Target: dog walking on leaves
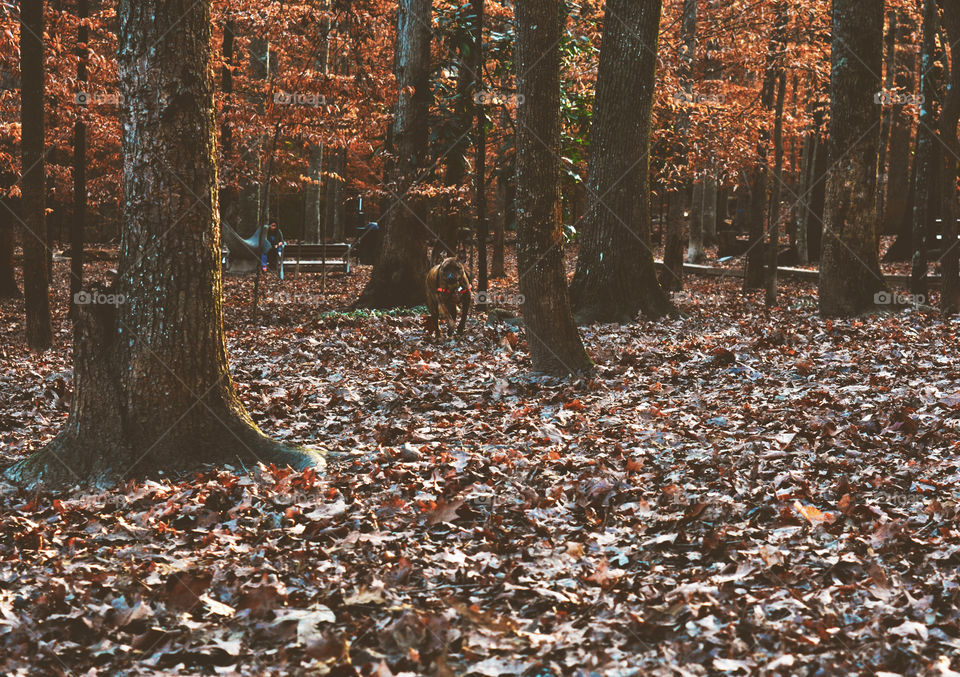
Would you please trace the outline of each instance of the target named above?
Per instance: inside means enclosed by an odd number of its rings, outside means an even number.
[[[455,258],[450,257],[443,260],[428,271],[426,278],[426,300],[429,313],[427,333],[434,332],[437,338],[441,337],[440,320],[444,321],[451,335],[457,320],[457,314],[460,313],[459,323],[457,327],[457,334],[463,334],[472,302],[470,282],[463,265]]]

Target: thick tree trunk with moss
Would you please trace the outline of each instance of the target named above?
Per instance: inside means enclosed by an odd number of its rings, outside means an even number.
[[[834,163],[828,181],[819,288],[819,309],[823,316],[843,316],[856,314],[874,308],[875,294],[886,289],[879,267],[876,209],[876,184],[881,107],[876,104],[875,95],[881,88],[880,78],[883,43],[883,0],[834,0],[832,12],[833,23],[829,151]]]
[[[583,227],[577,269],[570,289],[575,317],[579,323],[636,321],[638,311],[654,319],[675,310],[658,281],[649,236],[651,225],[648,155],[661,0],[609,0],[606,5],[595,109],[591,132],[590,166],[588,172],[588,205]]]
[[[209,0],[121,0],[118,7],[120,83],[123,97],[124,219],[117,286],[92,296],[100,301],[80,306],[76,325],[75,391],[68,423],[53,443],[7,471],[7,477],[22,484],[106,483],[159,471],[180,472],[202,463],[279,463],[301,467],[322,462],[319,454],[282,446],[261,434],[236,396],[229,370],[222,323],[219,227]]]
[[[517,165],[518,266],[520,291],[524,298],[522,309],[533,370],[561,376],[590,369],[591,363],[585,352],[571,312],[564,266],[559,187],[560,183],[559,147],[560,141],[560,8],[556,0],[525,0],[516,6],[518,87],[525,103],[518,108]]]
[[[50,311],[47,247],[44,133],[44,25],[44,1],[21,2],[20,30],[21,100],[21,179],[23,227],[22,231],[24,294],[26,310],[26,339],[30,350],[42,351],[51,347],[53,339]]]
[[[390,206],[380,225],[382,236],[380,251],[369,281],[357,302],[357,307],[380,308],[414,306],[422,303],[425,297],[424,284],[428,261],[427,255],[426,200],[416,194],[420,171],[427,169],[429,160],[428,127],[429,106],[432,96],[430,82],[431,0],[401,0],[398,15],[396,74],[399,93],[393,124],[393,140],[397,154],[393,176],[388,185]]]

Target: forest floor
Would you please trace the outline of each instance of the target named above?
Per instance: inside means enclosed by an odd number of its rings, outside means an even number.
[[[368,274],[362,267],[351,277],[331,276],[322,295],[319,275],[267,281],[261,321],[251,319],[252,278],[227,278],[225,312],[233,370],[242,398],[260,426],[270,435],[343,453],[324,473],[219,467],[186,479],[129,483],[113,491],[25,494],[0,482],[0,673],[11,675],[268,674],[394,675],[875,674],[956,675],[960,670],[960,367],[955,324],[914,309],[828,322],[817,316],[815,288],[791,281],[783,285],[780,308],[767,312],[760,292],[742,295],[739,280],[691,278],[677,300],[686,317],[665,321],[584,327],[583,337],[598,368],[591,378],[560,380],[531,376],[522,328],[471,321],[465,337],[437,344],[426,341],[421,315],[332,312],[354,298]],[[0,304],[0,463],[6,464],[49,440],[65,420],[71,390],[70,337],[65,292],[56,301],[57,349],[39,357],[24,350],[21,302]],[[56,263],[55,289],[66,288],[66,263]],[[514,294],[515,279],[498,286]]]

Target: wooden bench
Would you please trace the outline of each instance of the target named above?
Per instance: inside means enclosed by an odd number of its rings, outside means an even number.
[[[325,266],[327,270],[341,271],[347,274],[351,272],[352,243],[302,244],[292,244],[288,243],[284,250],[284,256],[281,264],[285,273],[294,272],[321,272]]]

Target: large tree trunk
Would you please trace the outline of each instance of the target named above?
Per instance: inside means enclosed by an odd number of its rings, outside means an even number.
[[[950,85],[942,107],[940,137],[947,150],[943,154],[941,185],[941,209],[943,228],[943,253],[940,260],[942,277],[941,298],[942,315],[947,316],[960,312],[960,269],[957,219],[958,215],[957,192],[958,157],[960,153],[960,140],[957,135],[957,127],[960,120],[960,9],[956,2],[942,2],[943,12],[942,22],[947,32],[950,55]]]
[[[84,259],[83,250],[84,246],[87,202],[86,167],[86,151],[87,143],[85,122],[83,118],[84,111],[79,108],[74,126],[73,171],[74,184],[73,188],[74,210],[70,231],[71,237],[71,271],[70,294],[71,304],[82,287]],[[85,90],[87,82],[87,68],[89,31],[84,22],[88,15],[88,0],[78,0],[77,10],[80,23],[77,35],[78,46],[76,51],[78,59],[77,72],[77,81],[80,88]],[[76,307],[71,305],[72,313],[76,313]]]
[[[518,108],[517,163],[518,266],[520,291],[524,298],[522,309],[533,369],[540,372],[561,375],[589,370],[591,363],[584,349],[571,312],[564,266],[559,187],[560,177],[559,153],[560,135],[560,12],[556,0],[525,0],[516,6],[518,87],[525,104]]]
[[[591,132],[590,165],[588,171],[588,203],[576,273],[571,286],[571,296],[578,323],[635,321],[638,311],[649,317],[655,318],[674,311],[673,307],[658,281],[649,238],[651,217],[648,155],[661,1],[655,0],[641,1],[613,0],[607,2],[597,84],[597,94]]]
[[[157,471],[180,472],[205,462],[288,463],[299,468],[322,461],[318,454],[284,447],[264,436],[251,421],[235,392],[229,371],[222,324],[221,283],[211,35],[210,0],[121,0],[118,6],[120,84],[123,97],[124,219],[117,287],[101,302],[81,306],[76,325],[75,388],[69,420],[60,435],[49,446],[6,471],[7,477],[22,484],[91,482],[101,484]]]
[[[912,225],[911,292],[918,297],[927,296],[928,236],[934,232],[934,214],[931,197],[934,187],[935,170],[934,166],[937,153],[935,133],[936,123],[933,101],[937,98],[936,76],[934,64],[937,34],[939,26],[939,16],[936,0],[924,0],[923,43],[921,54],[921,67],[920,88],[925,104],[920,107],[916,159],[917,166]]]
[[[834,163],[828,180],[823,249],[820,269],[819,306],[821,314],[828,316],[852,315],[874,307],[876,293],[886,289],[879,266],[876,214],[876,190],[880,108],[875,101],[875,94],[879,90],[883,43],[883,0],[834,0],[831,69],[830,157]]]
[[[401,0],[398,15],[396,74],[399,93],[393,124],[393,139],[396,149],[395,175],[389,186],[393,203],[381,221],[382,240],[379,255],[368,283],[357,302],[358,307],[386,308],[419,305],[424,301],[425,293],[424,283],[428,261],[425,199],[410,192],[416,190],[417,172],[428,167],[428,116],[432,94],[429,80],[432,0]]]
[[[40,0],[21,3],[20,23],[21,75],[21,159],[22,177],[21,181],[23,226],[22,233],[24,294],[26,310],[26,339],[30,350],[42,351],[52,347],[53,337],[50,312],[47,248],[44,128],[44,21],[44,2]]]

